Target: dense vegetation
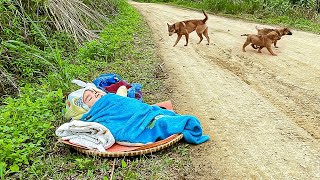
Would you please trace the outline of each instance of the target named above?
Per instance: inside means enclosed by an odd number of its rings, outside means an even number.
[[[86,156],[76,153],[69,148],[58,143],[54,132],[56,128],[66,121],[63,117],[66,95],[78,87],[70,83],[72,79],[79,79],[90,82],[101,73],[116,73],[129,82],[140,82],[143,86],[144,100],[149,103],[166,100],[165,88],[157,77],[161,77],[162,70],[159,65],[159,60],[156,56],[148,28],[138,13],[123,0],[86,1],[66,0],[0,0],[0,35],[1,39],[0,56],[0,92],[1,96],[0,105],[0,179],[7,179],[43,179],[90,178],[107,179],[112,173],[114,177],[125,178],[162,177],[166,172],[178,176],[180,171],[188,164],[186,145],[181,144],[172,147],[170,154],[166,150],[156,155],[139,157],[130,159],[126,158],[107,159],[103,158]],[[173,170],[169,169],[170,165],[174,166]],[[70,25],[66,24],[68,17]],[[90,18],[85,16],[90,14]]]
[[[308,0],[136,0],[142,2],[158,2],[181,6],[189,8],[202,9],[215,14],[230,16],[235,17],[242,18],[255,21],[262,23],[267,23],[272,25],[285,26],[320,33],[320,1],[318,0],[306,1]]]

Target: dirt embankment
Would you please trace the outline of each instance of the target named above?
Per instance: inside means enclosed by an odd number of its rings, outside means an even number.
[[[205,133],[210,134],[212,138],[210,142],[193,147],[193,162],[197,169],[196,176],[205,179],[219,178],[224,179],[320,179],[320,45],[320,36],[314,34],[293,30],[293,36],[284,36],[278,43],[279,49],[273,47],[274,51],[279,56],[271,56],[267,50],[263,49],[261,54],[248,46],[246,52],[242,52],[242,46],[246,38],[239,35],[245,33],[256,33],[255,26],[266,27],[266,26],[210,15],[207,23],[211,42],[209,46],[205,45],[205,41],[198,45],[198,36],[194,32],[190,35],[189,46],[184,47],[185,40],[184,36],[176,47],[172,47],[177,36],[168,36],[166,23],[171,24],[178,21],[189,19],[204,19],[203,13],[162,5],[130,2],[145,18],[153,32],[155,40],[158,45],[158,52],[164,62],[170,78],[168,82],[173,90],[172,98],[175,107],[179,113],[195,115],[201,119]]]

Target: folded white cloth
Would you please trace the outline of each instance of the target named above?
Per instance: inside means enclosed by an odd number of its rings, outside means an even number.
[[[75,120],[72,121],[68,123],[65,123],[59,127],[56,131],[56,135],[62,138],[62,140],[69,140],[69,142],[83,146],[88,148],[89,149],[96,149],[101,152],[104,152],[115,143],[115,140],[109,129],[102,125],[98,123],[94,122],[87,122]]]

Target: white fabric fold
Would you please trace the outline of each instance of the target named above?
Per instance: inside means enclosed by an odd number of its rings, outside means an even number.
[[[69,142],[83,146],[88,148],[89,149],[96,149],[101,152],[104,152],[115,143],[115,140],[109,129],[102,125],[98,123],[94,122],[87,122],[75,120],[71,121],[72,122],[62,124],[56,131],[56,135],[62,138],[62,140],[69,140]]]

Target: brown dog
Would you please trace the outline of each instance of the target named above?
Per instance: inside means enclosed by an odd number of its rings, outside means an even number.
[[[259,46],[258,54],[259,53],[261,53],[261,49],[264,47],[266,47],[271,54],[275,56],[277,55],[272,51],[271,46],[272,43],[277,40],[280,40],[281,38],[278,34],[277,32],[273,31],[266,35],[262,35],[246,34],[240,35],[243,36],[247,36],[247,38],[243,46],[243,52],[247,52],[245,51],[245,47],[251,43],[252,47],[256,49],[255,46]]]
[[[284,36],[285,35],[292,35],[292,33],[289,29],[285,27],[286,28],[276,28],[278,29],[265,28],[259,29],[256,25],[257,32],[258,30],[258,35],[265,35],[273,31],[277,32],[280,37]],[[278,40],[274,41],[274,45],[277,49],[278,47],[276,45],[277,41]]]
[[[205,16],[206,17],[202,20],[188,20],[175,23],[172,25],[170,25],[167,23],[168,28],[169,36],[171,36],[175,33],[177,33],[178,36],[174,45],[172,46],[176,46],[183,34],[186,38],[186,42],[185,46],[189,45],[188,44],[189,34],[194,31],[196,30],[197,33],[200,38],[200,42],[199,40],[198,45],[203,39],[202,33],[205,36],[208,42],[207,45],[209,45],[210,39],[209,41],[208,31],[208,27],[206,24],[206,20],[207,22],[208,18],[207,14],[203,11],[202,11]]]

